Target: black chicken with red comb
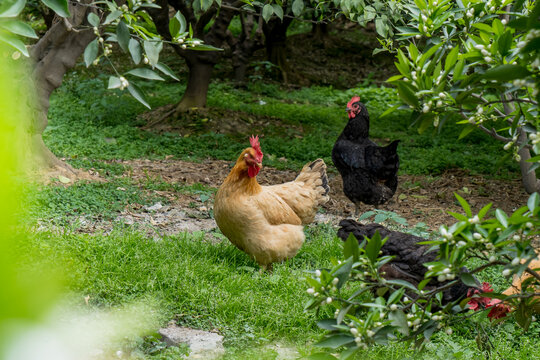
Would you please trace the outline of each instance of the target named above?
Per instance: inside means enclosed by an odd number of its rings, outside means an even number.
[[[349,120],[343,131],[334,145],[332,152],[332,160],[342,177],[344,194],[356,205],[356,214],[358,214],[359,202],[371,205],[380,205],[391,199],[397,189],[398,181],[397,173],[399,168],[399,157],[397,153],[398,139],[383,148],[369,139],[369,115],[367,109],[358,96],[353,96],[347,105],[347,109]]]

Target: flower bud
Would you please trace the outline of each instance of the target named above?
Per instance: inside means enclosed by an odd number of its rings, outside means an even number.
[[[316,270],[315,272],[315,276],[318,277],[322,276],[321,275],[321,271],[320,270]]]
[[[511,263],[511,264],[515,266],[519,264],[520,263],[520,259],[521,258],[517,257],[513,259]]]
[[[495,262],[496,261],[496,257],[494,256],[490,256],[489,261],[491,262]]]
[[[453,332],[454,331],[450,328],[447,328],[445,331],[447,335],[451,335]]]
[[[390,310],[394,311],[397,310],[398,306],[396,304],[392,304],[390,307]]]
[[[315,293],[315,289],[313,288],[308,288],[307,291],[307,293],[311,295]]]
[[[358,330],[355,328],[351,328],[350,331],[353,336],[356,336],[358,334]]]
[[[511,271],[510,269],[504,269],[502,273],[502,275],[506,277],[510,275]]]

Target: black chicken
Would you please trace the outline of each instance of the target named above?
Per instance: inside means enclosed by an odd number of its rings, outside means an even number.
[[[388,201],[396,191],[398,183],[397,173],[399,166],[399,158],[397,153],[398,139],[385,147],[381,147],[369,139],[369,115],[367,109],[358,96],[353,96],[347,105],[349,121],[333,147],[332,154],[332,160],[342,177],[344,194],[355,204],[357,216],[359,211],[359,202],[371,205],[379,205]]]
[[[338,236],[345,242],[351,232],[359,242],[363,241],[365,237],[372,238],[377,231],[382,238],[389,237],[381,249],[383,255],[388,256],[395,256],[392,261],[384,265],[381,269],[384,273],[383,277],[387,279],[399,279],[407,281],[415,286],[424,279],[427,269],[423,264],[437,260],[437,254],[434,252],[427,252],[430,246],[424,245],[419,245],[418,243],[426,240],[420,237],[408,234],[390,230],[379,224],[373,224],[363,225],[351,219],[346,219],[341,221],[339,225]],[[443,292],[443,303],[451,302],[466,297],[469,287],[461,282],[459,282]],[[434,278],[424,289],[429,291],[448,282],[440,283]],[[466,271],[465,267],[462,270]]]

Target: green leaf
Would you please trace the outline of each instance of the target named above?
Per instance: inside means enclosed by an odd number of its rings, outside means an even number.
[[[68,4],[67,0],[41,0],[45,5],[51,9],[58,15],[62,17],[69,17],[70,15]]]
[[[296,17],[300,16],[304,8],[304,1],[302,0],[294,0],[293,4],[292,5],[292,11],[295,17],[296,15]]]
[[[179,79],[171,69],[166,65],[162,63],[157,63],[155,66],[156,68],[166,75],[167,75],[175,80],[179,81]]]
[[[100,19],[95,13],[91,12],[90,12],[87,17],[88,22],[93,26],[95,27],[99,27],[100,23]]]
[[[11,46],[23,54],[24,56],[29,57],[29,54],[27,49],[24,43],[20,40],[9,34],[4,34],[0,33],[0,41],[5,43]]]
[[[459,51],[459,47],[457,46],[455,46],[450,52],[446,58],[445,65],[445,71],[448,72],[449,72],[456,62],[458,58]]]
[[[341,309],[340,310],[336,319],[336,322],[339,326],[351,308],[352,306],[352,304],[348,305],[348,306]]]
[[[476,129],[476,126],[471,124],[468,124],[468,125],[464,127],[460,134],[458,138],[458,140],[460,140],[467,136],[469,134],[474,130]]]
[[[402,81],[398,81],[395,83],[398,89],[398,93],[402,101],[407,104],[416,108],[419,106],[418,100],[415,94],[414,93],[406,83]]]
[[[487,213],[492,206],[492,203],[487,203],[478,213],[478,215],[480,220],[484,218]]]
[[[14,34],[20,35],[25,37],[37,39],[38,37],[32,27],[25,23],[17,20],[6,20],[1,22],[0,23],[0,27]]]
[[[482,23],[476,23],[472,25],[472,26],[480,30],[490,33],[494,33],[494,31],[492,27],[486,24]]]
[[[10,0],[5,0],[1,3],[0,8],[0,18],[4,18],[15,17],[19,15],[20,13],[24,8],[26,4],[26,0],[16,0],[8,1]]]
[[[460,276],[462,282],[466,285],[471,287],[475,287],[478,286],[477,282],[473,276],[469,273],[461,273]]]
[[[359,252],[358,239],[357,240],[353,233],[350,233],[346,241],[343,246],[343,251],[345,260],[346,259],[352,257],[354,262],[358,261],[359,256]]]
[[[421,281],[418,285],[418,290],[422,290],[431,280],[431,278],[427,278],[429,279],[425,279]]]
[[[315,344],[315,346],[319,347],[323,347],[330,348],[334,349],[347,344],[354,342],[354,338],[350,336],[344,335],[332,335],[334,336],[330,336],[323,340]]]
[[[461,60],[459,60],[454,68],[453,73],[453,79],[454,81],[458,80],[462,77],[464,68],[465,68],[465,62],[462,58]]]
[[[396,285],[405,287],[410,289],[414,291],[417,291],[417,288],[413,285],[407,281],[398,279],[393,279],[395,280],[387,280],[386,283]]]
[[[349,260],[342,264],[340,268],[334,273],[334,276],[338,278],[338,283],[336,287],[339,289],[345,284],[348,279],[349,279],[352,268],[353,262],[354,262],[352,258],[349,258]]]
[[[431,56],[445,43],[441,42],[440,44],[432,46],[432,47],[421,56],[419,62],[418,61],[418,66],[422,68],[427,59],[431,58]]]
[[[109,78],[108,85],[108,89],[111,89],[120,88],[122,84],[119,78],[114,76],[110,76]]]
[[[115,20],[123,14],[122,11],[118,10],[115,10],[108,14],[103,24],[105,25],[109,24],[113,21]]]
[[[142,91],[137,85],[130,81],[128,86],[127,88],[133,97],[149,109],[151,109],[150,105],[148,104]]]
[[[471,209],[469,205],[466,200],[456,193],[454,193],[455,196],[461,205],[464,210],[466,214],[469,218],[473,216],[472,215]]]
[[[271,4],[267,4],[263,7],[262,11],[262,15],[264,20],[267,22],[273,14],[274,13],[274,9]]]
[[[91,65],[96,58],[98,53],[98,41],[99,40],[95,39],[93,41],[88,44],[84,52],[84,60],[87,68]]]
[[[410,335],[409,334],[409,328],[407,322],[407,320],[405,314],[402,310],[396,310],[388,313],[388,318],[392,321],[392,325],[397,327],[398,331],[402,334],[406,336]]]
[[[130,34],[129,30],[127,26],[123,20],[121,20],[118,24],[116,30],[117,40],[119,45],[124,52],[128,52],[129,50],[129,46]]]
[[[538,193],[536,192],[532,194],[531,194],[528,200],[527,205],[531,213],[534,213],[534,211],[540,204],[540,198]]]
[[[482,78],[492,80],[507,81],[511,81],[511,80],[523,78],[531,74],[525,67],[523,67],[518,65],[506,64],[505,65],[501,65],[486,71]]]
[[[203,12],[208,10],[211,6],[213,4],[213,0],[200,0],[201,8],[201,9]]]
[[[126,74],[130,74],[138,77],[147,79],[152,80],[157,80],[164,81],[164,79],[163,78],[153,71],[147,68],[137,68],[127,72]]]
[[[322,329],[329,330],[331,331],[336,330],[335,325],[337,325],[337,323],[335,319],[325,319],[317,322],[317,326]]]
[[[379,253],[380,249],[382,248],[383,242],[380,235],[378,231],[376,231],[372,238],[368,240],[366,245],[365,248],[366,254],[371,262],[372,263],[374,264],[377,260]]]
[[[277,17],[283,20],[283,8],[277,4],[272,4],[273,10]]]
[[[139,64],[140,63],[142,58],[141,55],[141,50],[140,43],[136,40],[132,38],[130,38],[128,47],[132,58],[135,64]]]
[[[504,211],[500,209],[496,209],[495,212],[496,219],[502,224],[505,228],[508,227],[508,217]]]
[[[179,35],[180,33],[180,20],[178,16],[180,13],[180,11],[177,11],[175,15],[173,16],[169,22],[169,32],[173,38]]]
[[[501,55],[503,57],[507,55],[511,47],[512,43],[513,37],[510,31],[506,30],[498,39],[498,50]]]
[[[158,63],[159,59],[159,54],[162,48],[162,44],[160,41],[159,43],[148,41],[144,41],[144,49],[149,60],[150,65],[154,66]]]

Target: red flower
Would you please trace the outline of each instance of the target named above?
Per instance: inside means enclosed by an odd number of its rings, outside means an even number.
[[[482,310],[488,308],[492,308],[488,314],[489,319],[498,319],[506,316],[510,312],[511,308],[498,299],[493,299],[485,297],[473,297],[468,303],[469,308],[475,311]],[[493,290],[489,283],[484,282],[481,287],[481,291],[477,289],[469,289],[467,296],[470,297],[476,294],[492,292]]]
[[[484,309],[490,306],[489,304],[491,299],[484,297],[474,297],[468,302],[469,308],[475,311]],[[476,294],[491,292],[493,291],[490,284],[486,282],[484,282],[481,287],[481,291],[477,289],[469,289],[468,294],[467,292],[467,297],[471,297]]]
[[[511,310],[509,306],[505,305],[501,300],[497,299],[493,299],[488,305],[488,307],[492,307],[492,308],[488,314],[488,317],[492,319],[497,319],[502,318],[507,316],[507,315],[510,311]]]

